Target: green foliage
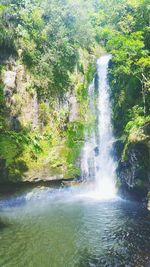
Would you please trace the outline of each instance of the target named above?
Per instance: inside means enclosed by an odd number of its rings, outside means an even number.
[[[49,109],[47,104],[43,102],[41,104],[40,102],[39,109],[39,119],[41,123],[45,126],[48,124],[49,118]]]
[[[11,136],[5,137],[7,136],[1,136],[0,141],[0,153],[2,158],[7,159],[6,164],[6,166],[9,166],[12,162],[13,164],[13,161],[17,154],[17,143],[12,142],[12,140]]]
[[[132,111],[136,105],[139,110],[143,110],[139,117],[143,116],[143,122],[149,114],[150,110],[150,68],[149,61],[150,63],[149,52],[149,17],[148,13],[150,8],[149,1],[145,0],[127,0],[129,1],[121,0],[117,1],[115,0],[105,1],[101,0],[96,11],[92,18],[92,22],[96,30],[97,36],[97,40],[105,45],[108,52],[112,54],[112,59],[110,73],[110,79],[112,91],[113,103],[113,116],[114,126],[117,135],[123,135],[126,125],[130,121],[134,121],[135,117],[130,111]]]
[[[32,122],[26,129],[21,125],[22,107],[22,96],[18,91],[12,90],[10,99],[5,99],[3,84],[0,88],[0,106],[2,107],[0,111],[0,141],[1,145],[0,152],[0,159],[5,160],[7,169],[11,179],[21,179],[25,171],[30,175],[32,170],[39,172],[44,168],[48,171],[48,175],[61,173],[66,177],[73,177],[80,173],[75,164],[81,149],[81,139],[83,139],[83,125],[84,115],[83,110],[87,103],[87,87],[92,78],[94,68],[92,56],[88,54],[93,52],[92,48],[95,43],[95,33],[90,20],[90,13],[93,9],[93,5],[92,1],[86,3],[81,0],[75,2],[68,0],[63,1],[57,0],[48,0],[44,1],[38,0],[9,0],[11,1],[2,0],[0,6],[0,48],[1,52],[0,59],[0,71],[6,63],[8,69],[12,71],[12,66],[11,62],[24,65],[25,75],[23,83],[31,97],[37,92],[39,108],[38,111],[39,123],[36,130],[32,128]],[[79,121],[74,122],[72,126],[69,122],[69,107],[62,104],[65,100],[67,91],[73,91],[77,98],[79,109]],[[10,123],[15,113],[21,126],[18,131],[13,130]]]
[[[145,117],[143,116],[136,116],[136,119],[134,116],[131,121],[128,122],[125,128],[125,132],[127,133],[131,133],[132,130],[138,129],[146,123],[150,121],[150,116]]]
[[[80,47],[88,49],[94,42],[94,32],[90,22],[88,13],[86,13],[82,7],[82,0],[75,4],[71,1],[48,0],[46,1],[26,1],[28,0],[20,1],[4,1],[0,8],[0,12],[2,15],[0,21],[0,47],[7,52],[7,55],[13,51],[18,55],[20,59],[28,67],[35,77],[35,85],[39,95],[39,97],[45,98],[55,96],[62,96],[65,91],[68,90],[70,82],[69,73],[74,71],[74,68],[78,60],[78,48]],[[84,7],[88,9],[93,7],[87,3]]]

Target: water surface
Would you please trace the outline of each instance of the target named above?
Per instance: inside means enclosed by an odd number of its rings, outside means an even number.
[[[150,266],[150,214],[143,206],[138,203],[128,202],[117,198],[109,201],[103,201],[95,197],[95,199],[90,192],[79,191],[76,189],[63,189],[61,190],[44,188],[42,189],[35,189],[27,193],[17,196],[1,200],[0,203],[0,267],[11,267],[13,266],[22,267],[26,266],[31,267],[79,267],[130,266],[139,267],[146,266]]]
[[[107,78],[110,55],[107,55],[100,58],[97,62],[98,83],[97,108],[95,106],[95,91],[94,82],[89,88],[90,106],[92,113],[96,116],[97,127],[95,132],[93,131],[92,135],[85,134],[85,145],[81,159],[81,164],[82,178],[89,184],[90,180],[92,191],[88,190],[85,185],[75,188],[61,189],[43,188],[26,191],[14,196],[6,198],[0,201],[0,267],[109,267],[146,267],[150,266],[150,215],[146,209],[138,203],[128,202],[115,197],[115,174],[116,164],[113,157],[113,144],[114,140],[111,122],[111,113],[110,90]],[[111,197],[111,201],[106,199]]]

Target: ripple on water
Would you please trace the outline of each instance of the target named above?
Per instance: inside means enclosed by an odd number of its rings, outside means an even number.
[[[1,208],[0,216],[1,220],[0,237],[0,266],[10,267],[15,266],[21,267],[25,266],[38,267],[65,267],[88,267],[119,266],[148,267],[150,260],[150,214],[139,204],[116,199],[105,201],[91,197],[89,193],[75,190],[53,190],[44,188],[41,190],[37,189],[29,193],[5,200],[0,202]]]

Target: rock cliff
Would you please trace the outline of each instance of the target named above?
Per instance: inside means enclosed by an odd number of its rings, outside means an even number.
[[[125,144],[124,149],[122,152],[122,155],[118,165],[117,171],[117,175],[119,179],[120,185],[120,192],[124,197],[137,199],[140,200],[146,198],[149,190],[150,190],[150,123],[146,123],[145,125],[138,129],[138,132],[134,141],[129,141]]]

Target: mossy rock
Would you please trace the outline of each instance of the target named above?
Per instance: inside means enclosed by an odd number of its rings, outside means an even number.
[[[127,144],[126,149],[126,155],[125,160],[120,160],[119,163],[117,170],[117,174],[121,182],[121,190],[125,195],[125,192],[130,195],[132,195],[133,193],[134,198],[142,198],[147,196],[148,188],[150,184],[149,181],[150,161],[150,154],[148,144],[143,142],[135,142],[137,143],[133,143]]]

